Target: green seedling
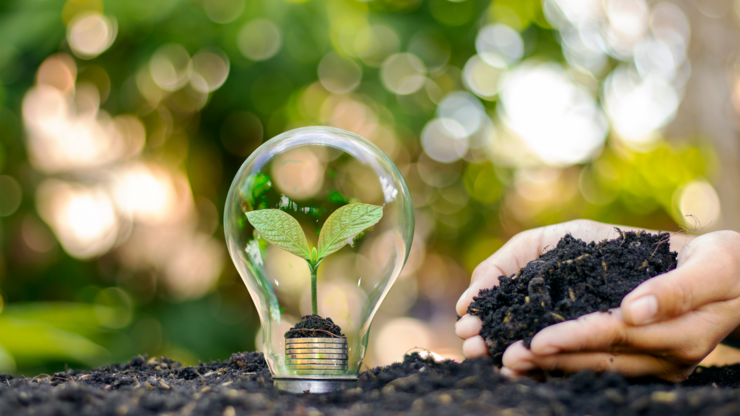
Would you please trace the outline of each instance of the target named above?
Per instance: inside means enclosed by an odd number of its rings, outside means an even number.
[[[317,270],[323,259],[341,249],[360,233],[379,222],[382,217],[383,207],[369,204],[353,203],[344,206],[338,209],[329,216],[321,230],[318,241],[318,247],[310,248],[306,237],[298,221],[289,214],[279,209],[266,209],[251,211],[246,213],[248,220],[264,240],[306,260],[311,274],[312,313],[317,315]]]

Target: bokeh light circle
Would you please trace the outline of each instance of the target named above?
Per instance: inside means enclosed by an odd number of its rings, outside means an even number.
[[[474,55],[467,62],[463,70],[463,80],[467,88],[475,94],[480,97],[487,100],[494,100],[498,93],[498,88],[499,78],[504,73],[502,69],[489,64],[478,55]]]
[[[719,196],[713,186],[708,182],[701,180],[695,180],[677,189],[674,197],[676,200],[681,217],[679,222],[683,222],[690,230],[697,229],[709,226],[716,222],[720,219],[721,207]]]
[[[280,29],[273,23],[266,19],[256,19],[246,24],[240,31],[237,38],[237,45],[241,53],[246,57],[255,61],[261,61],[266,60],[274,56],[280,49],[282,45],[282,35]]]
[[[522,58],[524,51],[524,43],[519,33],[507,26],[502,24],[494,24],[485,27],[480,31],[476,39],[475,45],[479,56],[487,63],[492,66],[499,68],[505,68],[517,62]]]
[[[422,61],[416,56],[409,53],[401,53],[389,57],[383,64],[381,71],[381,79],[385,87],[390,91],[399,95],[406,95],[411,94],[419,90],[426,83],[426,67]]]
[[[188,82],[192,69],[192,63],[189,54],[185,48],[178,44],[169,44],[161,47],[155,52],[150,61],[149,67],[152,78],[157,85],[164,90],[169,91],[175,91],[181,88]]]
[[[427,123],[421,134],[421,145],[427,155],[434,160],[444,163],[451,163],[461,159],[467,153],[468,147],[468,137],[460,134],[466,130],[453,119],[442,119],[436,118]]]
[[[230,70],[230,63],[228,58],[224,53],[219,50],[213,49],[203,49],[195,54],[192,59],[193,68],[190,81],[194,89],[203,93],[209,93],[221,87],[226,80]]]
[[[345,94],[350,92],[359,86],[362,76],[362,70],[360,66],[351,59],[341,56],[335,52],[328,52],[322,59],[318,66],[318,74],[321,84],[329,91],[336,94]]]
[[[98,13],[88,12],[79,14],[73,18],[68,27],[67,34],[67,40],[74,54],[79,57],[85,59],[90,59],[99,55],[108,49],[113,43],[117,34],[117,24],[115,19],[104,16]]]
[[[586,161],[598,152],[604,142],[607,131],[607,123],[606,118],[594,99],[586,89],[573,83],[561,66],[550,63],[542,64],[528,63],[519,66],[510,73],[504,81],[500,95],[502,104],[498,107],[499,115],[509,128],[519,135],[531,150],[548,165],[565,166]]]

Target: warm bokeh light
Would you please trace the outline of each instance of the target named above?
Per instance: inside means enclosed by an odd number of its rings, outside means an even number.
[[[519,135],[529,148],[547,164],[561,166],[587,161],[596,154],[605,140],[607,125],[604,115],[588,91],[572,81],[562,67],[555,64],[526,63],[507,75],[502,88],[499,115],[509,128]]]
[[[367,65],[374,67],[380,67],[386,58],[399,51],[400,43],[399,37],[393,28],[385,25],[370,25],[363,28],[353,37],[348,35],[346,40],[354,39],[347,49],[351,51]]]
[[[185,48],[178,44],[169,44],[161,47],[155,52],[151,59],[149,66],[151,77],[158,86],[164,90],[169,91],[175,91],[181,88],[188,82],[192,69],[192,63],[189,54]]]
[[[480,97],[487,100],[494,100],[498,92],[498,87],[499,79],[503,72],[501,69],[489,64],[478,55],[475,55],[469,59],[465,65],[463,75],[463,80],[468,89]]]
[[[627,68],[621,67],[614,71],[605,82],[604,91],[604,104],[612,122],[615,132],[628,144],[639,149],[654,142],[660,138],[659,130],[672,120],[680,102],[680,97],[668,80],[657,77],[650,77],[643,79]]]
[[[177,185],[174,178],[165,170],[155,165],[138,163],[123,168],[117,172],[112,191],[116,204],[122,212],[128,213],[137,221],[149,224],[169,223],[179,220],[182,216],[183,198],[190,197],[178,195],[187,191],[177,189]]]
[[[329,52],[320,62],[318,68],[318,74],[321,84],[329,91],[336,94],[343,94],[348,93],[357,88],[360,83],[362,76],[362,71],[360,66],[352,60],[339,55],[335,52]]]
[[[85,59],[90,59],[99,55],[108,49],[113,43],[117,34],[117,23],[115,19],[96,13],[81,13],[74,17],[69,24],[67,32],[67,40],[72,50],[76,56]]]
[[[468,149],[468,143],[467,136],[458,134],[465,129],[456,121],[452,119],[432,119],[424,128],[421,135],[421,143],[426,154],[433,159],[440,162],[447,163],[454,162],[462,158],[466,153]]]
[[[276,54],[280,49],[282,45],[282,37],[280,29],[273,23],[266,19],[256,19],[246,24],[238,34],[237,43],[239,49],[244,56],[252,60],[257,61],[267,60]]]
[[[226,24],[238,19],[245,9],[245,2],[238,0],[207,0],[203,2],[203,6],[208,17],[213,21],[220,24]]]
[[[381,79],[386,88],[392,92],[401,95],[405,95],[413,93],[420,89],[424,84],[426,80],[425,74],[427,69],[424,64],[417,56],[407,53],[402,53],[391,56],[385,60],[381,69]]]
[[[675,197],[684,224],[688,229],[693,230],[701,229],[703,227],[710,227],[720,219],[720,202],[719,197],[712,185],[704,181],[694,181],[685,185],[677,190]]]
[[[205,49],[196,53],[192,58],[193,69],[190,80],[193,88],[202,93],[208,93],[217,89],[223,85],[227,78],[229,73],[230,67],[229,59],[224,53],[219,50],[213,49]]]
[[[502,24],[495,24],[483,28],[477,36],[475,44],[478,54],[485,63],[497,68],[505,68],[517,62],[522,58],[524,51],[524,44],[519,34],[511,28]]]
[[[322,175],[323,171],[323,166],[317,155],[312,151],[305,148],[299,148],[279,155],[276,159],[272,166],[272,175],[276,184],[283,193],[284,191],[286,198],[301,200],[314,196],[321,188],[324,179]]]
[[[220,241],[204,236],[194,236],[188,240],[181,243],[167,263],[164,269],[164,282],[167,286],[170,294],[173,298],[179,300],[200,298],[214,288],[226,261],[226,251]]]
[[[111,249],[118,237],[120,223],[112,201],[106,190],[99,187],[89,187],[71,184],[55,180],[47,180],[39,186],[36,196],[39,212],[44,220],[52,229],[66,251],[76,257],[86,259],[100,255]]]
[[[384,324],[371,341],[376,360],[375,365],[388,365],[402,359],[403,355],[414,349],[425,349],[429,350],[433,348],[432,344],[435,337],[430,327],[424,322],[414,318],[407,318],[394,319]]]

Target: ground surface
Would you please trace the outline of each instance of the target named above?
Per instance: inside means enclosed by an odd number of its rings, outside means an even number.
[[[71,371],[31,378],[0,375],[0,415],[205,415],[228,416],[245,414],[264,415],[369,415],[373,414],[446,415],[490,414],[515,415],[658,415],[675,414],[696,415],[739,414],[740,408],[740,366],[701,369],[680,385],[647,382],[631,384],[616,374],[595,375],[585,372],[566,378],[553,378],[544,383],[526,379],[508,380],[500,376],[489,358],[465,361],[436,363],[413,354],[405,357],[403,362],[361,373],[357,389],[326,395],[293,395],[273,389],[270,374],[260,353],[234,354],[229,361],[185,367],[167,359],[149,360],[139,356],[122,365],[115,364],[90,371]]]
[[[621,232],[617,239],[587,243],[567,235],[560,240],[557,246],[546,252],[538,259],[529,263],[517,273],[509,277],[501,276],[499,286],[481,291],[468,308],[468,312],[479,317],[483,323],[481,333],[495,362],[500,366],[502,354],[508,346],[521,339],[527,347],[536,333],[547,326],[597,311],[604,312],[619,306],[624,297],[645,280],[675,268],[677,254],[670,251],[670,235],[666,233],[654,235],[643,232]]]

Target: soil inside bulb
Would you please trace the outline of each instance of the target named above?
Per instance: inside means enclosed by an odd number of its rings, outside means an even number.
[[[303,316],[302,319],[296,325],[285,333],[285,339],[298,338],[346,338],[346,336],[341,333],[341,328],[333,322],[331,318],[324,318],[318,315],[317,314]]]
[[[499,286],[481,291],[468,308],[468,313],[478,316],[483,322],[481,333],[496,364],[500,366],[503,353],[508,346],[521,339],[528,348],[534,335],[545,327],[597,311],[605,312],[620,305],[623,298],[636,287],[646,280],[676,268],[677,253],[670,251],[670,236],[667,232],[655,235],[644,232],[623,232],[619,229],[620,235],[617,239],[588,244],[569,235],[562,238],[555,248],[542,254],[540,258],[529,263],[517,273],[509,277],[501,276]]]

